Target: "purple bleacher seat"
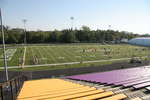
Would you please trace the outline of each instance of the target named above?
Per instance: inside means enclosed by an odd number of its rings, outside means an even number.
[[[150,77],[139,77],[137,78],[128,80],[119,82],[114,83],[114,85],[121,85],[134,82],[139,81],[146,79],[149,79]]]
[[[125,87],[126,87],[134,85],[143,83],[148,82],[150,82],[150,79],[144,79],[142,80],[133,82],[125,84],[122,85]]]
[[[94,82],[103,83],[117,85],[122,85],[127,86],[125,85],[129,86],[127,85],[131,86],[130,85],[132,86],[132,84],[134,85],[140,83],[150,81],[149,76],[150,78],[150,69],[149,67],[145,67],[145,66],[143,67],[134,68],[124,69],[116,70],[105,72],[96,73],[88,74],[77,75],[66,77],[68,78],[80,80],[86,80],[84,81]]]
[[[132,86],[136,89],[137,89],[145,87],[150,86],[150,82],[147,82],[139,84]]]

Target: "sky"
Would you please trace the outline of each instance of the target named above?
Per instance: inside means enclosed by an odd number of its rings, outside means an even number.
[[[12,28],[23,28],[23,24],[22,20],[27,18],[27,22],[26,24],[27,30],[47,30],[45,31],[57,29],[59,30],[71,28],[72,24],[72,22],[69,17],[74,17],[73,23],[73,27],[79,29],[83,25],[85,25],[89,27],[94,30],[98,29],[107,30],[109,25],[111,25],[110,29],[122,31],[126,31],[140,34],[144,34],[149,33],[150,35],[150,0],[0,0],[0,6],[2,9],[3,21],[4,25],[8,25]]]

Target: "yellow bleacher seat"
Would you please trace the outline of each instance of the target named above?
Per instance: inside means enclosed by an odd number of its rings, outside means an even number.
[[[97,90],[85,92],[71,95],[62,96],[62,97],[53,98],[50,100],[61,100],[70,99],[77,98],[85,96],[87,96],[95,94],[104,92],[104,90],[100,89],[101,90]],[[48,100],[47,98],[46,100]]]
[[[116,95],[102,99],[98,99],[101,100],[121,100],[127,98],[127,96],[123,94],[118,94]]]
[[[97,99],[105,97],[110,96],[114,94],[112,91],[107,91],[109,92],[105,92],[101,93],[88,96],[74,99],[70,99],[73,100],[88,100]]]
[[[37,99],[41,99],[54,98],[67,95],[72,95],[84,92],[95,90],[95,88],[85,88],[87,89],[82,89],[75,91],[69,92],[59,93],[61,94],[58,93],[50,95],[52,94],[42,95],[38,94],[40,95],[33,98],[36,100]]]
[[[26,81],[23,86],[23,87],[20,92],[18,98],[17,96],[17,100],[35,100],[40,99],[53,98],[69,95],[73,95],[82,93],[91,92],[96,90],[96,88],[88,87],[90,86],[85,86],[78,84],[62,80],[63,79],[44,79],[40,80]],[[104,90],[99,90],[99,92],[102,91]]]

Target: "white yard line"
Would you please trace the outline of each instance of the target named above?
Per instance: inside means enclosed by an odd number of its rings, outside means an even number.
[[[7,61],[10,61],[17,50],[18,49],[7,49],[6,51]],[[1,59],[0,60],[3,60],[3,55],[0,56]]]
[[[132,58],[119,58],[121,59],[117,59],[103,60],[99,60],[89,61],[75,62],[59,63],[50,64],[46,64],[32,65],[24,65],[24,69],[26,66],[26,68],[37,67],[48,66],[52,66],[65,65],[79,64],[82,63],[89,63],[102,62],[111,61],[115,61],[128,60]],[[11,69],[15,68],[19,68],[19,66],[10,66],[7,68]],[[145,58],[148,56],[145,56],[141,58]],[[0,67],[0,69],[3,69],[3,67]]]

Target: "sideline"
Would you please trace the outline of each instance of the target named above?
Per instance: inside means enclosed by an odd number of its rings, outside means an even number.
[[[46,66],[53,66],[64,65],[68,65],[77,64],[84,63],[82,64],[87,63],[91,63],[100,62],[113,61],[118,61],[125,60],[129,60],[132,58],[118,58],[120,59],[116,59],[104,60],[99,60],[89,61],[75,62],[59,63],[50,64],[46,64],[32,65],[24,65],[24,68],[39,67]],[[18,66],[9,66],[8,69],[21,68]],[[0,69],[4,69],[4,67],[0,67]],[[145,56],[141,58],[145,58],[148,56]],[[137,58],[139,58],[138,56]]]

